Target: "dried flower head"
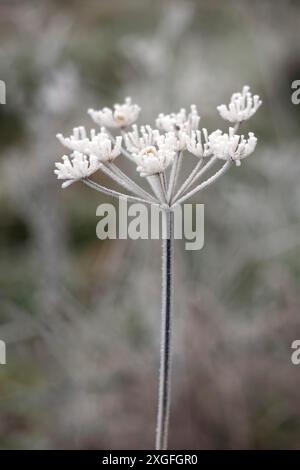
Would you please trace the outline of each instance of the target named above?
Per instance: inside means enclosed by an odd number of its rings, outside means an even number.
[[[149,203],[167,204],[171,207],[188,199],[212,183],[229,169],[231,162],[239,166],[242,160],[251,154],[256,147],[257,139],[251,131],[247,138],[236,133],[240,122],[250,118],[257,110],[262,103],[258,95],[252,95],[248,86],[244,86],[241,93],[234,93],[228,106],[222,105],[218,107],[219,115],[235,124],[227,133],[217,130],[209,134],[205,128],[199,129],[200,116],[195,105],[191,105],[189,114],[183,107],[178,113],[165,114],[161,113],[156,120],[157,129],[147,125],[139,127],[135,124],[140,112],[140,107],[127,98],[123,104],[115,104],[112,109],[107,108],[97,111],[91,109],[88,111],[94,121],[102,127],[99,133],[92,129],[89,134],[83,126],[74,128],[71,136],[65,137],[61,134],[56,135],[60,142],[73,151],[71,158],[64,156],[62,162],[57,163],[55,172],[59,179],[65,179],[64,187],[80,179],[86,180],[89,176],[99,169],[122,186],[135,195],[130,198],[138,197]],[[140,176],[147,178],[154,175],[161,175],[161,188],[153,187],[153,180],[149,181],[153,194],[146,191],[124,173],[113,162],[121,153],[135,163]],[[178,189],[176,188],[181,162],[184,162],[184,154],[186,150],[199,159],[191,173]],[[196,187],[195,183],[220,160],[225,160],[225,165]],[[122,136],[113,136],[108,128],[122,129]],[[103,192],[112,194],[112,191],[97,184],[94,188]],[[208,162],[201,168],[204,157]],[[126,149],[121,146],[123,138]],[[113,193],[118,198],[122,193]],[[130,130],[124,131],[128,126],[132,126]],[[89,184],[94,184],[90,179]]]
[[[183,108],[177,113],[166,114],[160,113],[156,120],[156,126],[161,130],[167,132],[174,131],[172,132],[180,131],[184,131],[188,133],[199,128],[200,117],[198,114],[197,108],[195,105],[191,105],[189,114],[187,114],[186,110],[187,109]]]
[[[57,134],[57,137],[60,142],[69,149],[83,153],[89,156],[93,155],[97,157],[100,162],[112,162],[121,152],[122,136],[117,136],[115,140],[115,144],[113,144],[111,139],[103,127],[98,134],[93,128],[90,132],[90,138],[88,135],[84,127],[78,127],[73,129],[73,134],[69,137],[65,137],[61,134]]]
[[[250,90],[250,86],[244,86],[242,92],[234,93],[228,106],[223,104],[217,107],[217,111],[218,110],[222,118],[229,121],[233,123],[238,123],[246,120],[252,117],[256,112],[262,103],[258,95],[253,96]]]
[[[165,136],[159,136],[156,141],[155,145],[149,145],[140,150],[138,153],[132,154],[137,164],[137,170],[142,177],[155,175],[164,172],[172,162],[175,156],[175,151],[176,139],[174,135],[170,133]]]
[[[234,128],[229,128],[229,133],[222,133],[222,131],[218,130],[212,133],[209,137],[209,146],[211,151],[213,155],[220,159],[227,160],[231,160],[235,162],[238,167],[241,163],[240,161],[250,155],[255,149],[257,143],[257,139],[253,133],[249,132],[247,140],[244,136],[235,134]]]
[[[62,157],[63,162],[59,162],[55,163],[56,168],[54,172],[57,176],[58,179],[62,179],[67,180],[62,184],[62,188],[66,188],[73,183],[82,179],[88,177],[97,171],[101,165],[97,157],[93,155],[89,157],[82,153],[76,151],[71,154],[71,158],[66,155]]]
[[[82,152],[84,153],[90,141],[95,135],[96,133],[93,128],[90,132],[90,139],[87,133],[85,127],[81,126],[73,128],[73,133],[69,137],[65,137],[60,133],[56,135],[56,136],[60,143],[69,149],[75,151]]]
[[[190,136],[186,136],[186,142],[187,150],[194,155],[199,158],[201,158],[211,156],[212,153],[209,145],[208,138],[208,134],[207,129],[203,128],[201,133],[201,130],[196,130],[191,132]],[[204,140],[204,142],[202,138],[202,134],[203,134]]]
[[[133,124],[138,118],[140,112],[140,108],[137,104],[132,104],[132,100],[128,96],[123,104],[115,104],[113,110],[109,108],[104,108],[100,110],[89,109],[88,113],[92,118],[98,125],[103,126],[110,128],[124,128],[129,126]]]
[[[136,153],[141,150],[145,147],[155,145],[160,135],[159,131],[156,129],[152,129],[150,125],[142,126],[138,129],[137,125],[132,125],[132,131],[125,133],[124,138],[125,144],[128,151],[132,153]]]

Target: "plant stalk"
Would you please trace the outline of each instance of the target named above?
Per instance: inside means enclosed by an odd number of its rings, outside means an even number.
[[[158,405],[156,436],[156,450],[166,450],[168,446],[168,435],[170,406],[171,384],[171,342],[172,320],[172,304],[173,290],[172,286],[173,280],[173,262],[174,228],[174,215],[173,211],[168,209],[163,211],[163,215],[165,224],[166,232],[163,236],[162,245],[162,299],[161,322],[161,339],[160,362]]]

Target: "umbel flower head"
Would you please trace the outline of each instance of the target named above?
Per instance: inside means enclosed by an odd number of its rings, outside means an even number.
[[[133,124],[138,118],[140,112],[140,108],[137,104],[132,104],[132,100],[128,96],[123,104],[115,104],[113,110],[109,108],[104,108],[98,111],[89,108],[88,113],[92,118],[98,125],[103,126],[110,128],[124,128],[129,126]]]
[[[198,129],[200,121],[200,117],[198,114],[197,108],[195,105],[191,105],[189,114],[187,114],[186,109],[182,108],[178,113],[165,114],[161,113],[158,116],[156,120],[156,126],[161,130],[166,132],[175,131],[184,131],[189,134],[193,130]]]
[[[58,162],[55,164],[56,168],[54,171],[58,178],[65,180],[62,185],[62,188],[66,188],[73,183],[89,176],[99,169],[100,163],[96,156],[88,157],[82,153],[76,151],[71,154],[71,159],[66,154],[62,158],[63,162]]]
[[[137,200],[171,207],[188,199],[212,183],[229,169],[234,161],[238,167],[242,160],[253,153],[258,140],[252,132],[248,132],[248,137],[238,134],[238,128],[241,122],[250,119],[262,103],[258,95],[252,96],[249,87],[245,86],[241,93],[234,93],[228,106],[222,105],[217,108],[222,118],[235,124],[225,132],[218,130],[209,133],[206,128],[199,129],[200,119],[196,106],[192,105],[188,113],[183,107],[178,113],[165,114],[160,113],[156,120],[157,129],[147,125],[138,127],[136,121],[140,113],[140,107],[132,102],[131,98],[127,98],[123,104],[115,104],[113,109],[106,108],[96,111],[91,109],[87,112],[100,127],[98,132],[93,129],[89,132],[82,126],[73,129],[73,134],[67,137],[57,133],[58,140],[71,151],[70,157],[64,155],[62,161],[56,164],[56,172],[58,179],[64,179],[63,187],[67,187],[72,183],[79,180],[99,191],[118,197],[125,196]],[[136,164],[136,169],[140,176],[147,180],[151,189],[151,193],[123,172],[114,162],[120,154]],[[89,177],[98,170],[102,171],[130,193],[128,194],[117,192],[92,181]],[[195,167],[184,182],[178,187],[178,173],[186,158],[186,152],[197,159]],[[205,173],[220,162],[224,161],[222,167],[206,180]],[[122,131],[122,136],[112,134],[112,129]]]
[[[186,137],[186,142],[187,150],[195,156],[199,158],[201,158],[211,156],[212,153],[208,139],[208,134],[207,129],[203,128],[202,131],[197,129],[198,130],[193,130],[190,135]],[[203,142],[202,136],[203,134],[204,140]]]
[[[148,146],[153,146],[157,141],[160,135],[159,131],[156,129],[152,129],[150,125],[142,126],[138,129],[137,125],[133,124],[131,132],[127,132],[124,136],[125,144],[128,151],[132,153],[137,153],[144,148]]]
[[[222,133],[222,131],[218,130],[212,133],[209,137],[209,146],[211,153],[220,159],[227,160],[231,160],[235,162],[237,166],[242,165],[240,161],[250,155],[254,150],[256,146],[257,139],[252,132],[249,132],[248,139],[245,139],[243,135],[239,135],[235,134],[234,128],[229,128],[229,133]]]
[[[164,172],[168,167],[173,160],[175,156],[176,137],[173,133],[169,133],[163,136],[161,135],[157,137],[152,145],[148,145],[142,148],[138,153],[134,153],[133,156],[137,164],[137,170],[142,177],[155,175]]]
[[[65,137],[61,134],[57,134],[58,140],[66,147],[74,151],[80,152],[90,156],[96,156],[100,162],[112,162],[121,152],[122,136],[116,136],[115,145],[103,127],[98,134],[93,128],[90,132],[90,138],[88,135],[84,127],[81,126],[73,129],[73,134],[69,137]]]
[[[71,150],[81,152],[85,151],[90,141],[96,133],[93,128],[90,132],[90,139],[88,136],[86,130],[83,126],[73,128],[73,133],[69,137],[65,137],[60,133],[56,135],[57,139],[66,147]]]
[[[233,123],[239,123],[248,119],[252,117],[256,112],[262,103],[258,95],[253,96],[250,90],[250,86],[244,86],[242,92],[234,93],[228,106],[223,104],[217,107],[218,110],[222,118],[229,121]]]

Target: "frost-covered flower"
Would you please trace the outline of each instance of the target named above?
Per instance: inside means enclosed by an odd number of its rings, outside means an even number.
[[[124,135],[124,139],[127,150],[132,153],[136,153],[146,147],[149,146],[155,145],[160,135],[158,129],[152,129],[150,125],[142,126],[138,129],[137,125],[132,125],[132,131],[128,132]]]
[[[57,139],[59,140],[61,144],[70,149],[74,151],[85,153],[87,147],[90,141],[95,135],[96,133],[93,128],[90,132],[90,139],[84,126],[80,126],[73,129],[73,133],[69,137],[65,137],[60,133],[56,135]]]
[[[142,177],[155,175],[160,173],[164,171],[170,164],[173,160],[176,154],[174,146],[175,144],[174,135],[169,134],[171,135],[161,136],[156,140],[156,145],[150,145],[145,147],[138,152],[133,154],[133,157],[137,164],[137,170]]]
[[[115,140],[115,144],[113,146],[113,142],[105,132],[101,132],[94,135],[90,141],[86,149],[86,153],[91,156],[96,156],[100,162],[109,162],[113,161],[116,157],[120,155],[121,151],[122,136],[117,136]]]
[[[123,104],[115,104],[114,109],[108,108],[104,108],[100,110],[89,109],[88,113],[92,118],[98,125],[113,128],[122,128],[127,127],[133,124],[138,118],[140,112],[140,108],[137,104],[132,104],[132,100],[128,96]]]
[[[235,134],[234,128],[229,128],[229,133],[222,133],[222,131],[218,130],[209,135],[208,139],[210,149],[214,156],[220,159],[227,160],[231,160],[235,162],[237,166],[240,166],[241,160],[245,158],[251,154],[255,150],[257,139],[253,133],[249,131],[247,140],[243,135],[239,135]]]
[[[182,108],[178,113],[165,114],[161,113],[156,120],[156,124],[158,128],[166,132],[177,131],[184,131],[188,133],[198,128],[200,120],[200,116],[198,114],[197,108],[195,105],[191,105],[190,112],[187,116],[186,108]]]
[[[189,134],[185,131],[179,130],[181,131],[176,132],[176,134],[174,133],[172,133],[174,139],[176,151],[180,152],[186,149],[187,147],[187,141]]]
[[[67,180],[62,184],[62,188],[66,188],[73,183],[81,179],[89,176],[95,172],[100,168],[101,164],[96,156],[88,156],[82,153],[75,151],[71,156],[71,158],[66,155],[62,157],[63,162],[59,162],[55,163],[56,168],[54,172],[57,176],[58,179],[62,179]]]
[[[61,143],[73,150],[71,157],[64,155],[61,162],[56,163],[54,171],[58,178],[64,180],[62,187],[66,187],[78,180],[99,192],[117,198],[124,198],[141,203],[145,203],[162,210],[164,220],[162,260],[162,310],[163,318],[161,334],[161,370],[159,386],[160,391],[157,422],[156,449],[167,449],[167,418],[170,405],[169,391],[164,385],[170,385],[169,368],[171,356],[166,359],[166,353],[169,349],[169,338],[168,331],[172,327],[166,320],[171,313],[172,287],[172,267],[171,258],[174,235],[172,213],[187,200],[214,183],[229,169],[233,160],[239,166],[242,160],[253,152],[256,146],[257,140],[253,133],[249,131],[248,138],[236,134],[237,123],[252,116],[261,104],[258,95],[252,96],[248,87],[244,87],[242,93],[234,94],[228,107],[222,105],[218,107],[221,116],[235,123],[235,127],[230,127],[227,134],[218,129],[209,135],[206,129],[198,130],[200,119],[196,107],[192,105],[189,115],[184,108],[177,114],[160,114],[156,121],[158,129],[153,129],[149,126],[138,127],[134,123],[140,111],[138,106],[132,104],[129,98],[121,105],[115,105],[113,109],[105,108],[99,111],[89,110],[89,113],[102,130],[98,133],[91,131],[89,137],[84,127],[75,128],[71,137],[57,136]],[[121,153],[136,164],[141,177],[155,177],[148,179],[151,192],[147,191],[113,163],[107,166],[104,162],[111,162]],[[186,149],[200,159],[182,184],[177,185],[181,178],[181,155]],[[123,189],[116,191],[87,178],[100,169]],[[121,146],[122,137],[113,137],[105,127],[122,128],[127,151]],[[226,161],[215,173],[211,174],[211,169],[218,158]],[[202,157],[211,157],[206,164],[202,166]],[[124,128],[132,124],[132,129],[125,134]],[[170,172],[165,171],[172,165]]]
[[[165,171],[174,160],[175,156],[187,150],[200,159],[210,157],[235,161],[236,165],[240,165],[242,160],[253,152],[256,146],[257,140],[254,134],[250,132],[247,137],[235,134],[237,126],[230,128],[227,134],[220,130],[214,131],[209,135],[206,129],[199,129],[200,116],[195,105],[191,105],[189,113],[183,108],[177,113],[159,115],[156,121],[157,130],[148,125],[139,127],[134,122],[138,117],[140,110],[139,106],[132,104],[130,97],[122,104],[115,104],[112,109],[107,108],[97,111],[91,109],[88,111],[96,123],[100,125],[100,133],[93,129],[88,133],[83,126],[74,128],[71,136],[65,137],[61,134],[56,134],[59,141],[73,152],[70,157],[65,155],[62,162],[57,163],[55,172],[59,179],[64,179],[63,188],[74,182],[90,175],[100,168],[105,169],[102,163],[111,162],[122,153],[137,164],[137,170],[143,177],[159,174]],[[236,124],[252,116],[262,103],[257,94],[252,96],[249,87],[245,86],[241,93],[234,93],[228,106],[222,105],[218,107],[220,115]],[[166,180],[167,185],[166,190],[171,203],[172,197],[176,198],[190,187],[194,180],[201,176],[211,167],[210,163],[203,168],[199,170],[200,161],[180,189],[175,191],[176,182],[177,160],[174,169]],[[110,177],[122,186],[127,188],[137,196],[144,198],[150,202],[159,197],[155,191],[154,197],[148,193],[119,169],[115,166],[111,166]],[[123,136],[113,137],[105,127],[124,128],[132,125],[129,131],[123,132]],[[122,141],[123,137],[127,151],[122,148]],[[190,192],[181,197],[188,197]]]
[[[158,129],[153,129],[150,125],[142,126],[138,129],[139,128],[135,125],[132,126],[132,131],[128,132],[124,135],[124,139],[127,150],[132,153],[137,153],[141,150],[146,147],[155,145],[161,136],[161,135]],[[177,151],[183,151],[186,147],[186,139],[187,133],[184,131],[180,131],[176,132],[167,132],[166,134],[170,142],[172,140],[173,147]]]
[[[102,128],[100,133],[97,133],[93,128],[90,132],[90,138],[88,135],[84,127],[82,126],[73,129],[73,134],[69,137],[65,137],[61,134],[57,134],[57,138],[63,145],[72,150],[89,155],[96,155],[99,161],[103,162],[108,161],[113,161],[121,152],[121,147],[122,137],[120,136],[116,137],[115,143],[114,147],[109,136],[106,132],[104,128]]]
[[[190,135],[186,137],[186,144],[187,150],[194,155],[199,158],[207,157],[211,155],[211,152],[208,140],[208,134],[207,129],[203,128],[201,133],[201,130],[192,131]],[[204,142],[202,138],[202,137],[202,133],[204,137]]]
[[[217,107],[217,111],[218,110],[222,118],[229,121],[233,123],[238,123],[248,119],[252,117],[258,109],[262,103],[258,94],[253,96],[250,90],[250,86],[244,86],[242,92],[234,93],[228,106],[223,104]]]

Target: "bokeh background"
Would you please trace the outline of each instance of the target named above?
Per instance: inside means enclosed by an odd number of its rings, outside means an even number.
[[[171,112],[195,102],[206,128],[226,128],[215,109],[218,104],[227,103],[232,93],[248,83],[265,104],[246,126],[260,137],[256,152],[241,168],[235,168],[196,200],[205,204],[205,248],[198,252],[185,252],[183,242],[176,242],[176,254],[173,383],[169,447],[184,449],[298,449],[300,440],[300,369],[291,363],[291,342],[300,337],[300,230],[299,141],[300,107],[291,103],[291,82],[300,78],[300,7],[297,1],[138,0],[34,1],[0,0],[0,78],[7,83],[7,104],[0,107],[0,338],[7,342],[7,366],[0,366],[0,446],[4,449],[132,449],[153,447],[155,423],[159,353],[160,297],[160,245],[158,241],[99,241],[95,235],[97,205],[107,199],[78,183],[63,191],[53,174],[54,163],[65,152],[54,136],[58,131],[67,135],[76,124],[91,126],[86,109],[108,106],[130,94],[142,107],[141,123],[153,122],[158,112]]]

